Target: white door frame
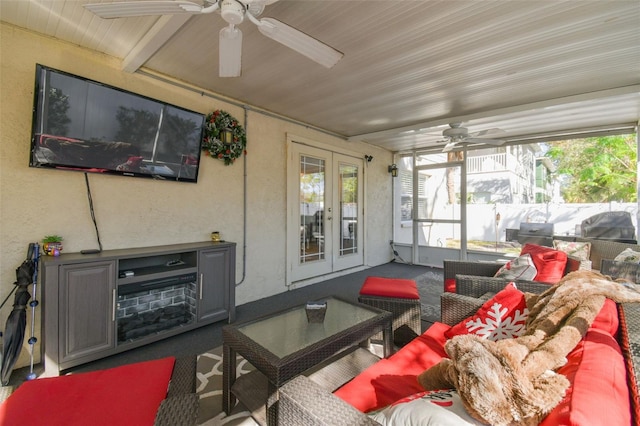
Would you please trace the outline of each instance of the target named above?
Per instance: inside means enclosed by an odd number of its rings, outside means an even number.
[[[286,239],[287,253],[286,281],[287,286],[353,267],[363,267],[365,255],[364,238],[365,233],[364,216],[364,162],[359,154],[339,149],[304,138],[291,135],[287,135],[287,235]],[[325,192],[325,222],[330,225],[325,233],[323,243],[327,249],[325,259],[305,264],[300,264],[300,214],[299,189],[300,155],[306,155],[326,161]],[[358,228],[355,234],[357,254],[353,255],[339,256],[340,227],[336,224],[340,215],[339,208],[338,178],[340,164],[356,165],[358,172],[358,203],[357,220]],[[327,212],[330,207],[332,212]]]

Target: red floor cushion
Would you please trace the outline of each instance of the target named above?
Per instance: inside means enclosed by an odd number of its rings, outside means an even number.
[[[386,278],[382,277],[370,277],[372,276],[366,278],[364,283],[360,290],[360,295],[410,299],[418,299],[420,298],[416,283],[414,280],[410,279]]]
[[[137,363],[109,369],[49,378],[43,378],[25,382],[6,400],[0,406],[0,424],[28,426],[58,426],[86,425],[99,426],[134,426],[153,425],[159,405],[166,395],[175,360],[174,356],[157,360]]]

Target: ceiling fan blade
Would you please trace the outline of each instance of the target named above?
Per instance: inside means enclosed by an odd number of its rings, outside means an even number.
[[[282,22],[272,18],[264,18],[260,20],[252,19],[250,14],[248,14],[251,20],[257,25],[260,32],[264,35],[292,49],[327,68],[331,68],[343,57],[343,53],[296,29]]]
[[[478,137],[488,135],[494,135],[503,134],[507,133],[503,130],[498,128],[490,128],[492,129],[488,129],[477,132],[471,133],[468,135],[471,137]]]
[[[448,152],[453,150],[457,144],[457,142],[450,142],[446,144],[443,149],[442,152]]]
[[[176,14],[185,13],[191,14],[210,13],[218,9],[218,4],[217,2],[206,8],[196,3],[188,1],[155,0],[157,1],[132,1],[105,3],[85,4],[84,7],[101,18],[110,19],[115,18],[154,15]]]
[[[239,77],[241,73],[242,33],[239,29],[232,25],[229,25],[221,30],[219,34],[219,77]]]
[[[496,146],[503,145],[506,141],[504,140],[496,139],[476,138],[470,137],[464,139],[465,144],[466,143],[479,143],[493,145],[498,145]]]

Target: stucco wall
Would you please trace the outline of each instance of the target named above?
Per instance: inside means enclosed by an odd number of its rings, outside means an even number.
[[[246,271],[243,270],[243,186],[244,176],[243,159],[228,167],[222,161],[202,157],[198,184],[164,182],[115,176],[89,175],[96,217],[104,250],[207,240],[212,230],[220,231],[224,240],[238,242],[236,273],[239,281],[245,272],[245,279],[237,288],[237,305],[286,291],[286,134],[292,134],[316,141],[325,146],[347,149],[361,157],[372,154],[375,160],[365,167],[365,187],[371,193],[365,194],[365,263],[371,267],[391,260],[388,244],[391,235],[391,181],[386,169],[393,159],[390,152],[362,143],[350,142],[254,111],[249,111],[246,126],[248,145],[247,166]],[[121,72],[119,59],[103,55],[1,23],[0,42],[0,241],[0,296],[3,300],[13,287],[16,267],[24,260],[29,242],[40,241],[44,235],[57,234],[64,236],[64,253],[97,247],[94,228],[90,217],[84,175],[80,173],[28,168],[36,62],[203,113],[223,108],[244,123],[245,109],[146,76]],[[0,313],[0,326],[4,327],[11,306],[6,306]]]

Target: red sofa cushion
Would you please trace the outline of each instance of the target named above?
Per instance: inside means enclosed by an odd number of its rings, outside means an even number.
[[[631,425],[630,406],[625,364],[620,347],[617,342],[611,335],[604,331],[592,328],[587,333],[585,337],[567,357],[568,363],[557,371],[566,376],[572,384],[560,404],[541,422],[539,426],[573,426],[596,425]]]
[[[335,392],[336,395],[361,411],[365,412],[384,407],[400,399],[425,390],[417,383],[417,376],[440,361],[446,354],[443,349],[445,341],[444,333],[450,326],[436,322],[423,333],[401,349],[388,359],[383,359],[368,368]]]
[[[563,277],[567,262],[567,253],[547,247],[527,243],[523,247],[520,254],[530,254],[537,270],[537,274],[533,280],[545,283],[557,283]]]
[[[409,279],[386,278],[380,277],[370,277],[372,276],[366,278],[364,283],[360,290],[359,294],[362,295],[397,298],[412,299],[419,299],[420,297],[415,280]]]
[[[595,424],[630,425],[630,405],[625,363],[618,343],[612,336],[616,335],[618,327],[617,305],[608,299],[586,336],[568,356],[568,363],[558,371],[569,378],[572,385],[562,402],[544,419],[540,426],[581,426]],[[435,324],[388,359],[383,359],[367,369],[334,393],[363,413],[379,409],[423,390],[415,377],[447,356],[443,348],[446,341],[445,334],[452,328],[440,322]]]
[[[449,278],[444,280],[444,291],[447,292],[455,293],[456,291],[456,282],[455,278]]]
[[[25,382],[8,398],[0,406],[0,424],[28,426],[39,426],[43,425],[54,426],[90,425],[95,426],[134,426],[153,425],[157,411],[161,402],[166,396],[175,360],[174,356],[162,359],[132,364],[109,369],[49,378],[43,378]]]
[[[619,322],[618,309],[616,303],[612,300],[606,299],[603,307],[594,320],[590,328],[592,328],[604,331],[613,336],[616,336],[619,328]]]

